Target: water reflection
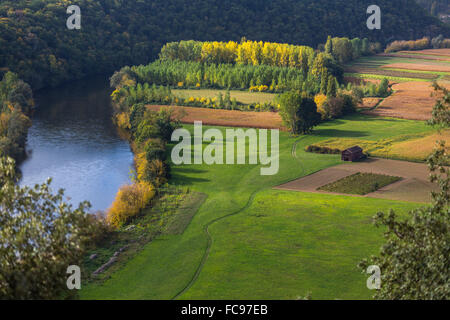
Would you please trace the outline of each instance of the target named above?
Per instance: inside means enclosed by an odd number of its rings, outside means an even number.
[[[23,177],[20,185],[30,185],[43,182],[48,176],[53,178],[52,189],[64,188],[72,203],[76,204],[84,200],[89,200],[93,206],[93,210],[104,210],[110,205],[120,185],[129,182],[129,173],[133,160],[133,156],[127,142],[119,137],[111,121],[110,92],[107,81],[107,77],[95,77],[87,80],[76,81],[55,89],[47,89],[36,93],[35,97],[38,107],[33,117],[33,125],[29,132],[28,141],[29,158],[21,166]]]

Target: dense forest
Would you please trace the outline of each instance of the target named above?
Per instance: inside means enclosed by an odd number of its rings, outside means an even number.
[[[428,12],[432,15],[440,17],[438,16],[446,15],[450,14],[450,4],[449,0],[416,0],[418,4],[422,6]],[[448,19],[443,19],[446,20]]]
[[[243,35],[249,39],[308,45],[314,47],[326,41],[327,35],[365,38],[385,44],[397,39],[401,40],[416,39],[424,36],[449,35],[449,28],[430,16],[413,0],[381,0],[377,3],[382,9],[382,29],[370,31],[366,26],[366,9],[373,1],[349,0],[277,0],[273,1],[257,0],[231,0],[227,1],[209,0],[157,0],[153,1],[131,0],[80,0],[75,3],[81,7],[81,30],[68,30],[66,26],[68,1],[59,0],[15,0],[0,2],[0,72],[13,71],[35,88],[54,86],[65,81],[80,78],[91,73],[107,73],[126,65],[144,64],[154,59],[164,43],[186,39],[239,41]]]
[[[25,157],[25,146],[27,138],[28,129],[31,125],[31,120],[25,115],[30,113],[31,109],[34,105],[33,95],[30,86],[18,78],[19,77],[15,74],[8,71],[0,82],[0,156],[8,156],[20,161]]]

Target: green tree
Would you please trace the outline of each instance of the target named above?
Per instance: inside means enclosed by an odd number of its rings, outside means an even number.
[[[322,72],[321,78],[320,91],[322,93],[326,95],[327,94],[328,84],[328,74],[325,69]]]
[[[380,97],[387,97],[389,94],[389,82],[387,78],[383,78],[383,79],[377,89],[377,96]]]
[[[429,122],[430,125],[436,126],[441,129],[449,128],[450,124],[450,95],[449,91],[435,82],[433,84],[436,93],[441,96],[437,101],[433,109],[432,114],[432,118]]]
[[[327,94],[330,97],[336,97],[337,91],[336,80],[331,74],[328,79]]]
[[[0,272],[0,299],[58,299],[69,293],[66,285],[67,277],[67,268],[71,265],[81,265],[85,245],[92,231],[92,219],[86,212],[90,206],[87,202],[81,203],[77,209],[72,209],[72,206],[64,202],[64,193],[62,189],[56,194],[52,194],[50,188],[50,179],[45,183],[32,187],[21,187],[16,184],[17,179],[14,160],[10,158],[0,158]]]
[[[293,134],[307,134],[311,132],[313,127],[320,123],[321,115],[317,111],[317,106],[313,99],[301,94],[300,92],[294,91],[283,93],[279,98],[280,108],[280,113],[284,123]]]
[[[332,37],[330,36],[329,35],[326,43],[325,46],[325,52],[329,54],[332,54],[333,52],[333,48]]]

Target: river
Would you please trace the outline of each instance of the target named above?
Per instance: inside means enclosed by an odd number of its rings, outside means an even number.
[[[111,120],[110,91],[107,76],[86,79],[69,83],[57,88],[41,90],[35,93],[35,100],[38,107],[32,117],[33,124],[29,131],[27,149],[30,155],[21,165],[22,176],[21,185],[31,185],[44,182],[48,177],[52,177],[52,190],[56,192],[59,188],[64,188],[69,202],[76,206],[80,202],[86,200],[90,201],[92,205],[92,212],[107,209],[112,202],[119,187],[130,181],[130,173],[133,163],[133,155],[130,149],[128,142],[120,138]]]

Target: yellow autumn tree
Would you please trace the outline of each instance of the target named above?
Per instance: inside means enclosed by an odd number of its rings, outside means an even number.
[[[317,111],[321,114],[322,120],[326,119],[327,115],[327,113],[324,107],[326,102],[327,102],[327,96],[323,94],[317,94],[314,99],[315,102],[317,106]]]
[[[144,182],[141,182],[130,185],[125,185],[120,188],[111,207],[107,210],[107,220],[109,224],[117,228],[119,228],[133,217],[140,213],[142,209],[148,206],[150,202],[155,196],[155,189],[149,184]]]

